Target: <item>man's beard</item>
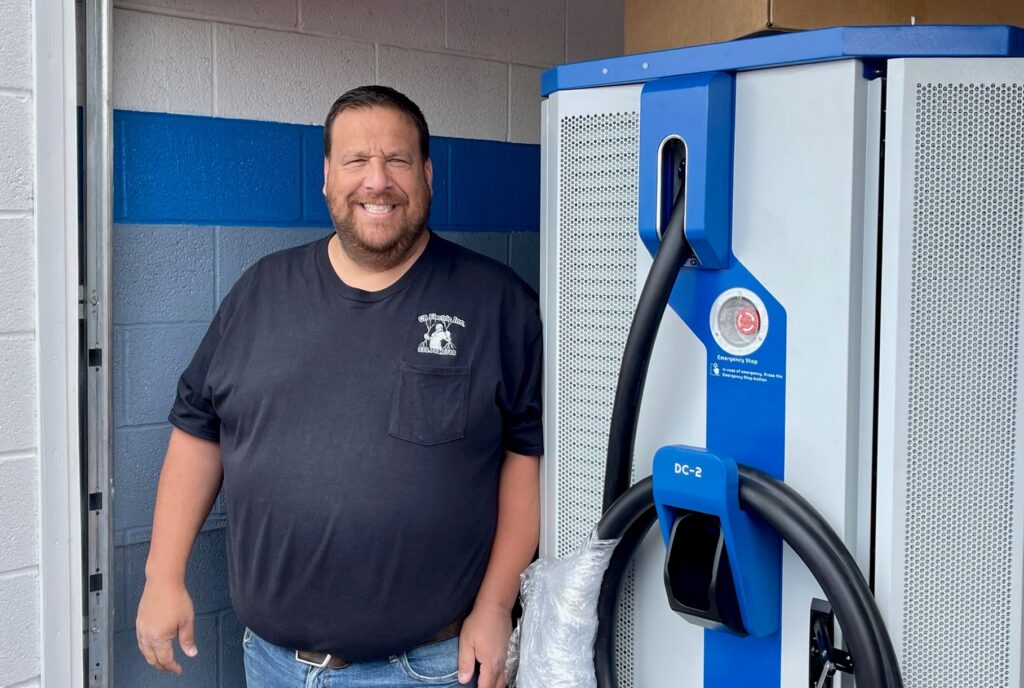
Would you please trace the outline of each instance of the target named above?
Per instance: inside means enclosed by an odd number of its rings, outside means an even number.
[[[429,216],[431,201],[430,192],[426,192],[421,200],[419,212],[414,211],[411,205],[405,202],[404,198],[388,194],[372,197],[350,197],[340,202],[346,204],[343,208],[336,207],[341,204],[332,199],[328,199],[328,208],[342,248],[351,259],[361,265],[380,270],[386,270],[401,264],[407,257],[419,238],[426,229],[426,221]],[[359,203],[390,205],[406,208],[408,214],[404,222],[399,225],[396,232],[382,243],[369,242],[359,233],[355,216],[358,211],[356,207]]]

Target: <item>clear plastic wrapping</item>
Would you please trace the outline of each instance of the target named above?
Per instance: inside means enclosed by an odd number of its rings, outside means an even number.
[[[618,540],[600,540],[593,532],[577,551],[561,560],[545,557],[533,563],[523,574],[521,592],[524,614],[510,641],[507,668],[508,685],[515,688],[595,688],[594,643],[598,625],[597,604],[604,575]]]

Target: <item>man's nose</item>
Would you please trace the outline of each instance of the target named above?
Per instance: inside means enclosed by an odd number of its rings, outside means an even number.
[[[385,160],[379,157],[371,157],[368,162],[364,182],[365,190],[374,191],[380,191],[388,189],[392,184],[390,175]]]

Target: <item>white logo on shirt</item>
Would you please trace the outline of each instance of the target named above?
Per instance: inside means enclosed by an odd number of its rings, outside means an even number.
[[[440,315],[431,313],[427,315],[420,315],[417,320],[426,326],[426,331],[417,349],[418,353],[424,353],[451,356],[456,356],[456,348],[454,343],[451,328],[454,324],[464,328],[466,323],[462,319],[448,315]]]

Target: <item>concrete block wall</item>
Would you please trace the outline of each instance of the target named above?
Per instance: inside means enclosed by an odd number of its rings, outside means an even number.
[[[621,54],[623,38],[623,0],[252,0],[245,2],[186,0],[119,0],[114,15],[114,108],[192,114],[310,124],[322,122],[328,105],[343,89],[365,83],[385,83],[405,92],[421,105],[435,135],[539,143],[538,79],[543,70],[556,64]]]
[[[219,302],[243,269],[268,252],[308,242],[331,231],[320,191],[322,181],[321,124],[331,102],[345,89],[367,83],[391,84],[420,103],[431,127],[436,184],[430,225],[442,235],[509,264],[534,286],[538,284],[540,73],[555,64],[623,53],[623,0],[116,0],[114,16],[115,198],[114,271],[114,364],[115,686],[242,686],[241,629],[231,609],[225,583],[224,516],[218,504],[200,535],[190,562],[189,584],[196,605],[199,658],[186,661],[182,678],[160,675],[146,665],[135,649],[133,623],[143,583],[156,483],[170,429],[166,421],[177,378],[193,352]]]
[[[35,260],[35,226],[33,188],[35,164],[32,35],[32,3],[28,0],[0,0],[0,687],[38,685],[40,672],[39,473],[37,430]]]

